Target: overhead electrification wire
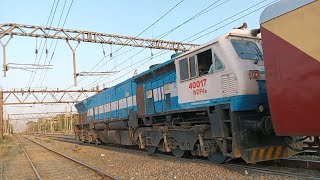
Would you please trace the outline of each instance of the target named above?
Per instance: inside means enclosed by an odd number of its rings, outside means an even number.
[[[70,12],[71,8],[73,4],[74,0],[72,0],[70,4],[65,18],[63,24],[61,28],[64,28],[66,22]],[[51,62],[53,59],[56,48],[57,48],[58,41],[57,39],[50,59],[48,65],[51,65]],[[45,73],[41,82],[40,86],[42,86],[42,85],[44,81],[48,70],[46,68]],[[63,14],[63,9],[64,11],[65,5],[67,0],[65,0],[64,6],[60,17],[59,19],[58,26],[59,26],[61,18]],[[39,81],[40,83],[40,78]]]
[[[154,22],[146,28],[136,36],[134,37],[138,37],[149,29],[157,23],[171,12],[177,7],[184,1],[186,0],[182,0],[180,1],[176,4],[169,10]],[[106,57],[105,54],[104,56],[94,67],[89,70],[90,72],[96,68]],[[112,53],[115,53],[122,49],[125,46],[122,46],[114,52]],[[78,82],[78,83],[82,81],[87,76],[85,76],[81,78]],[[133,48],[130,50],[129,50],[125,52],[130,52]],[[106,63],[101,66],[101,67],[105,65]],[[68,89],[72,87],[74,86],[69,87]],[[141,52],[143,51],[138,51]],[[124,54],[126,53],[121,53]]]
[[[50,15],[52,14],[50,12],[50,14],[46,24],[47,27],[50,19],[50,17],[51,17],[51,21],[49,27],[51,27],[55,16],[58,5],[60,0],[57,0],[57,3],[56,3],[52,17]],[[37,72],[37,71],[36,69],[35,73],[31,74],[28,85],[29,89],[33,83],[35,77]],[[44,44],[39,58],[38,59],[38,64],[37,62],[36,64],[36,59],[35,61],[36,65],[37,63],[39,66],[44,50],[45,44]],[[39,47],[41,47],[42,41],[44,39],[42,39]],[[54,3],[52,7],[53,9],[54,5]],[[55,1],[54,2],[55,4]],[[49,30],[48,31],[49,33]]]
[[[155,38],[162,38],[168,35],[177,29],[191,21],[194,20],[199,17],[220,6],[225,3],[231,0],[226,0],[219,4],[215,6],[214,5],[221,1],[222,0],[217,0],[197,13],[193,16],[177,26],[168,31],[167,32],[160,35]],[[139,51],[137,55],[146,49],[143,49]],[[101,76],[100,78],[99,78],[92,83],[94,83],[102,78]],[[132,58],[131,56],[130,58],[129,58],[123,62],[123,63]],[[103,67],[107,62],[102,65]],[[215,7],[212,7],[213,5]]]
[[[212,31],[209,32],[204,35],[202,35],[199,37],[188,42],[192,42],[204,36],[212,33],[224,27],[245,17],[254,13],[259,10],[268,6],[278,1],[279,0],[275,0],[252,11],[232,21],[217,28]],[[243,10],[238,13],[227,18],[222,21],[219,22],[201,31],[200,32],[203,32],[207,30],[220,24],[222,23],[220,22],[224,22],[232,18],[245,12],[250,9],[259,5],[267,1],[268,0],[264,0],[260,2]],[[198,34],[199,34],[199,32],[195,34],[187,38],[183,41],[182,42],[193,37]],[[98,82],[99,83],[111,77],[112,75],[109,76],[103,79]],[[151,57],[149,57],[144,59],[144,64],[148,62],[147,60]],[[87,86],[86,88],[91,86],[97,82],[95,81]],[[134,65],[131,65],[124,68],[122,69],[124,70],[130,67]],[[132,71],[129,71],[129,72],[125,74],[126,75]],[[163,51],[157,52],[160,53],[165,50],[161,50]],[[140,64],[139,67],[141,66]],[[115,75],[114,73],[113,75]],[[124,75],[123,76],[120,77],[123,77]],[[117,79],[119,79],[118,77]]]
[[[268,0],[264,0],[260,2],[243,10],[242,11],[219,22],[202,30],[195,34],[183,40],[184,41],[185,41],[192,38],[193,37],[202,33],[218,25],[235,17],[245,12],[246,11],[251,9],[261,4],[262,3],[266,2]],[[253,11],[248,14],[242,16],[232,21],[224,26],[218,28],[220,29],[238,20],[243,18],[244,17],[257,11],[265,7],[278,1],[279,0],[275,0]],[[207,33],[189,41],[187,42],[192,42],[196,40],[209,34],[219,29],[216,29]]]
[[[231,0],[226,0],[219,4],[215,6],[214,5],[221,1],[222,0],[217,0],[205,8],[203,9],[199,12],[179,25],[173,28],[165,33],[162,34],[157,36],[156,38],[160,38],[160,39],[168,35],[177,29],[191,21],[209,12],[225,3]],[[143,51],[145,50],[143,49],[144,50],[140,50],[137,55]],[[103,77],[101,77],[94,81],[95,82],[102,78]],[[106,62],[100,67],[104,66],[107,62]],[[126,60],[133,58],[131,57]],[[212,7],[213,5],[215,7]],[[149,26],[150,27],[153,25]],[[124,62],[126,62],[125,60]]]
[[[141,64],[134,68],[135,69],[142,66],[142,65],[146,64],[147,61],[148,63],[148,59],[149,61],[151,57],[155,58],[165,54],[168,53],[169,53],[169,51],[161,50],[162,51],[158,52],[151,56],[149,56],[139,61],[139,63],[134,64],[130,64],[130,65],[123,68],[118,71],[120,72],[127,69],[128,68],[129,68],[142,62],[145,62]],[[97,83],[99,83],[109,78],[114,75],[116,74],[113,74],[109,76],[102,80]],[[114,80],[116,80],[132,72],[130,71],[129,71],[120,77],[116,79]],[[86,88],[90,87],[96,82],[94,82],[85,87]],[[113,70],[117,67],[115,67],[111,70]],[[129,59],[130,59],[133,57],[131,56]],[[118,67],[121,65],[117,66]]]
[[[67,0],[65,0],[63,6],[62,10],[61,11],[61,12],[57,26],[58,27],[60,26],[61,20],[64,13],[65,8]],[[41,74],[38,81],[37,86],[38,88],[43,74],[44,72],[44,71],[41,71]],[[54,40],[52,40],[50,46],[49,51],[51,50]],[[46,65],[48,57],[48,55],[45,59],[44,65]],[[45,70],[45,74],[44,74],[43,79],[45,78],[47,71],[48,70]],[[50,64],[51,60],[50,62],[49,60],[49,66]],[[42,82],[40,86],[43,84]],[[58,41],[57,39],[56,42]],[[54,54],[54,51],[53,52]]]
[[[54,0],[51,8],[49,16],[46,23],[46,26],[48,26],[52,13],[56,3],[56,0]],[[38,49],[37,42],[37,38],[36,41],[36,51],[35,49],[36,53],[36,56],[33,64],[36,64],[37,60]],[[29,88],[29,85],[31,81],[33,74],[31,74],[27,85]],[[42,40],[41,38],[40,47],[42,44],[43,38]]]
[[[193,20],[194,20],[199,17],[205,14],[222,5],[231,0],[226,0],[219,4],[215,6],[213,6],[222,0],[217,0],[193,16],[177,26],[166,32],[156,37],[156,38],[160,38],[161,39],[165,37],[179,28],[184,25]]]
[[[57,27],[61,26],[60,25],[60,21],[61,23],[62,16],[64,12],[65,7],[67,0],[65,0],[64,4],[63,5],[63,6],[59,19]],[[38,82],[36,86],[39,87],[39,86],[41,79],[42,76],[44,71],[42,71],[41,72]],[[51,41],[50,47],[49,48],[49,52],[51,49],[54,41],[55,40]],[[44,62],[44,64],[45,66],[48,58],[48,57],[47,55]],[[47,70],[45,71],[46,73],[47,71]],[[41,82],[41,84],[40,87],[42,84]],[[57,39],[56,41],[58,41]]]
[[[170,30],[169,31],[158,36],[156,38],[162,39],[164,37],[168,35],[180,27],[202,15],[212,10],[229,1],[231,0],[225,0],[225,1],[221,3],[216,6],[212,7],[212,6],[216,4],[220,1],[222,0],[218,0],[214,2],[208,6],[204,9],[199,12],[195,15],[179,25]],[[108,62],[104,63],[101,67],[105,65]],[[153,24],[148,27],[149,28],[151,27],[155,24]],[[119,49],[118,49],[119,51],[122,47]],[[211,7],[213,8],[210,8]]]

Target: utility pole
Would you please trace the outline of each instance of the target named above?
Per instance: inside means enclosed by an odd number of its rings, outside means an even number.
[[[65,134],[66,132],[66,112],[64,115],[64,127],[63,125],[64,129],[65,130],[63,130]]]
[[[72,112],[71,110],[71,116],[70,114],[71,120],[71,127],[70,128],[71,132],[74,132],[73,127],[74,129],[73,125],[74,127],[74,123],[73,119],[74,121]]]
[[[38,133],[41,133],[41,121],[42,120],[38,119],[37,124],[38,129]]]
[[[8,119],[6,120],[4,120],[4,133],[5,135],[9,135],[9,131],[8,133],[9,127],[9,116],[8,114]]]
[[[4,91],[0,90],[0,140],[4,139],[3,138],[3,92]]]
[[[51,119],[50,122],[50,129],[52,135],[53,133],[53,119]]]

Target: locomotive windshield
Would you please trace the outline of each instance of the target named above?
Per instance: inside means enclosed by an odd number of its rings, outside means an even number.
[[[261,52],[255,42],[250,41],[246,41],[242,40],[231,39],[231,42],[238,55],[243,59],[256,60],[263,60],[263,56]]]

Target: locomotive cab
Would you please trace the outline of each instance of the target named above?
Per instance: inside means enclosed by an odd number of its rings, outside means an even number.
[[[207,114],[210,124],[210,136],[204,136],[204,146],[208,147],[208,158],[215,162],[222,162],[228,157],[235,158],[240,157],[250,164],[255,162],[289,157],[297,152],[285,147],[289,142],[285,141],[282,137],[278,137],[274,134],[268,106],[268,102],[265,81],[265,74],[263,54],[261,43],[261,37],[252,35],[250,30],[235,29],[230,32],[193,50],[187,52],[177,57],[175,61],[176,71],[176,81],[178,93],[178,101],[181,108],[189,111],[192,109],[207,108]],[[298,143],[291,146],[299,147]]]
[[[257,110],[266,110],[268,106],[265,87],[265,77],[263,57],[260,38],[251,35],[250,31],[235,29],[229,33],[214,40],[200,47],[177,57],[175,62],[177,73],[177,85],[179,96],[179,103],[182,108],[209,106],[220,104],[230,103],[232,111]]]

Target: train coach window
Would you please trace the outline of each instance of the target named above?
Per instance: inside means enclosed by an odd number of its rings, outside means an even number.
[[[201,53],[197,54],[198,64],[199,77],[200,76],[204,76],[202,75],[208,74],[210,67],[212,63],[212,52],[210,48],[209,50],[207,50]]]
[[[231,39],[231,42],[233,46],[240,58],[244,59],[255,60],[263,60],[263,56],[261,52],[255,42],[250,41],[246,41],[242,40]]]
[[[180,60],[179,64],[180,70],[180,80],[184,80],[189,79],[189,75],[188,64],[188,60],[187,58],[185,59]]]

